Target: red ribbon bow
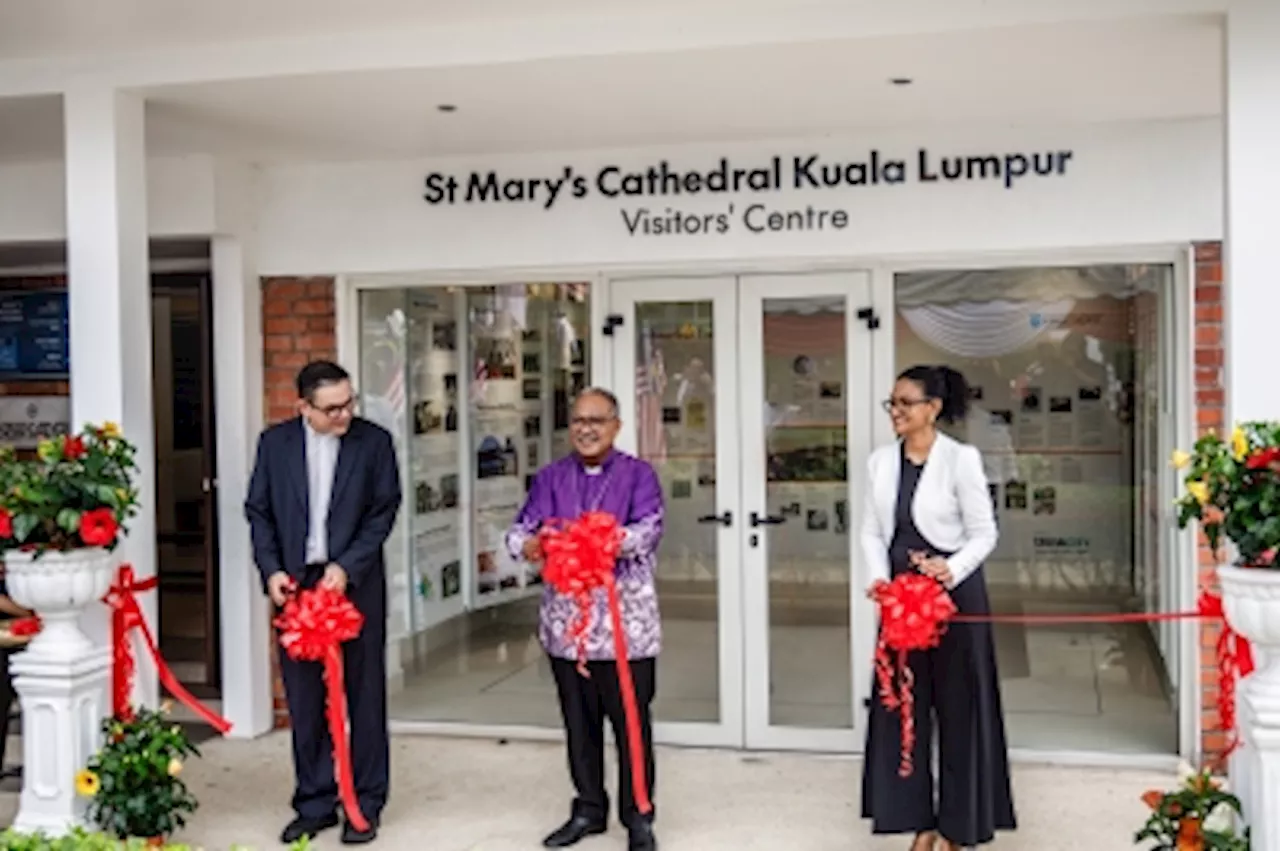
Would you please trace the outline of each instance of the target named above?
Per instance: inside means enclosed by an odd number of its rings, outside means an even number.
[[[652,811],[646,778],[638,708],[614,574],[623,538],[623,531],[614,516],[605,512],[588,512],[574,522],[550,522],[539,532],[545,557],[543,577],[558,593],[572,597],[577,604],[577,615],[569,627],[569,638],[578,648],[578,670],[584,676],[589,676],[586,664],[586,640],[591,627],[594,592],[602,587],[606,591],[615,651],[615,660],[625,717],[635,801],[638,812],[647,813]]]
[[[137,593],[153,590],[158,586],[158,578],[154,576],[142,581],[137,580],[132,565],[123,563],[118,569],[116,579],[102,601],[112,608],[112,646],[113,650],[112,683],[113,715],[122,720],[131,720],[133,716],[131,697],[136,667],[130,634],[136,629],[141,633],[145,647],[156,668],[160,682],[169,693],[224,736],[232,727],[229,721],[204,706],[180,683],[163,658],[136,598]]]
[[[916,573],[902,573],[891,582],[882,582],[875,588],[875,601],[879,604],[881,623],[875,658],[875,668],[881,702],[890,711],[899,711],[901,734],[901,755],[899,773],[901,777],[909,777],[913,771],[913,751],[916,739],[914,725],[914,674],[907,662],[908,652],[937,647],[946,629],[947,623],[957,612],[956,606],[942,585],[932,578]],[[896,651],[896,658],[890,657],[890,651]]]
[[[327,588],[313,588],[290,596],[275,621],[281,645],[291,660],[322,662],[326,694],[326,714],[334,755],[335,773],[343,806],[353,827],[361,832],[369,830],[369,824],[359,809],[353,774],[348,733],[348,712],[341,645],[358,637],[364,624],[364,616],[343,593]]]
[[[1236,725],[1236,688],[1238,679],[1248,676],[1255,669],[1251,646],[1247,639],[1234,632],[1226,618],[1221,596],[1206,591],[1201,593],[1197,603],[1197,612],[1201,617],[1220,620],[1223,626],[1216,645],[1218,669],[1218,711],[1222,727],[1230,732],[1227,746],[1222,755],[1223,761],[1241,744]]]

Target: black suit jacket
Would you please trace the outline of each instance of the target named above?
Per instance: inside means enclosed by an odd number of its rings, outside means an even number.
[[[357,416],[340,443],[327,522],[328,561],[337,563],[347,572],[351,599],[373,601],[375,589],[385,588],[383,546],[392,529],[402,498],[398,466],[391,435],[384,429]],[[250,525],[255,560],[265,588],[268,577],[282,570],[301,584],[306,584],[306,543],[309,522],[308,491],[304,425],[299,417],[268,428],[261,435],[244,510]]]

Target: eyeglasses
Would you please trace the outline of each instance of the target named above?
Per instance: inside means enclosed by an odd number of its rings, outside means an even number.
[[[909,410],[919,405],[929,404],[930,400],[926,399],[913,399],[891,398],[883,401],[881,405],[886,412],[891,412],[896,409]]]
[[[355,402],[354,396],[343,402],[323,407],[319,407],[308,403],[312,409],[317,411],[331,419],[338,419],[344,415],[352,412]]]
[[[614,421],[617,418],[613,416],[578,416],[571,419],[571,425],[575,428],[600,428]]]

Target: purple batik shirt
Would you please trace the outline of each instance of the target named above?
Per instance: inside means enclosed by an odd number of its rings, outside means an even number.
[[[549,520],[571,520],[590,510],[611,513],[625,529],[621,552],[615,571],[629,659],[655,658],[661,649],[661,627],[655,583],[656,555],[663,531],[664,505],[660,483],[654,470],[647,462],[614,450],[598,468],[587,468],[575,454],[560,460],[541,470],[535,478],[526,502],[505,539],[512,557],[523,561],[523,545]],[[548,653],[557,658],[576,660],[580,650],[567,634],[578,613],[576,601],[545,586],[540,610],[539,639]],[[588,660],[612,660],[616,657],[605,589],[595,590],[585,649]]]

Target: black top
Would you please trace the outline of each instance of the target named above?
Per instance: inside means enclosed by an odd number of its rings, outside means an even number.
[[[925,465],[917,465],[908,458],[904,447],[901,453],[900,479],[895,516],[895,532],[890,546],[889,556],[892,576],[915,569],[911,562],[911,552],[922,552],[929,556],[939,556],[948,557],[953,554],[939,551],[925,539],[915,524],[912,511],[913,500]]]

